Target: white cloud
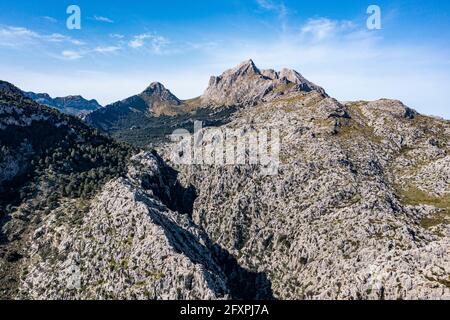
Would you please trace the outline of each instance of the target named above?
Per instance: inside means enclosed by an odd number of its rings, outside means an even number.
[[[11,47],[17,47],[32,44],[36,44],[52,42],[63,42],[72,44],[77,45],[83,45],[85,42],[60,34],[56,33],[52,34],[44,34],[31,30],[27,28],[10,26],[0,26],[0,46]]]
[[[78,51],[64,50],[61,54],[61,55],[64,59],[71,60],[77,60],[83,58],[83,53]]]
[[[51,23],[56,23],[59,21],[55,18],[50,16],[44,16],[41,18]]]
[[[113,23],[115,22],[111,19],[107,17],[102,16],[98,16],[96,15],[92,18],[96,21],[108,23]]]
[[[144,45],[144,41],[141,39],[140,39],[137,38],[133,40],[129,42],[129,46],[132,48],[139,48],[143,46]]]
[[[153,33],[145,33],[134,36],[133,40],[128,43],[129,47],[135,49],[140,48],[145,46],[149,48],[152,53],[160,54],[163,53],[163,49],[171,42],[166,38]]]
[[[99,53],[112,53],[121,50],[121,47],[117,46],[98,46],[100,47],[96,47],[93,51]]]
[[[125,36],[121,34],[113,33],[115,34],[110,34],[109,37],[117,39],[121,39],[125,38]]]
[[[262,9],[275,12],[281,17],[285,17],[288,13],[288,9],[285,5],[284,3],[280,2],[281,3],[274,1],[276,0],[256,0],[257,3]]]
[[[341,32],[346,31],[354,27],[353,23],[349,21],[341,21],[333,20],[326,18],[317,18],[313,19],[309,19],[305,25],[301,27],[301,35],[312,35],[313,39],[318,41],[323,40],[332,36],[334,36]]]

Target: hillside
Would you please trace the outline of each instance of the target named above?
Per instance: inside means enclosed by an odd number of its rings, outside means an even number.
[[[79,219],[83,211],[83,202],[93,196],[102,185],[113,178],[121,175],[124,171],[126,162],[132,152],[132,148],[117,143],[88,127],[78,119],[62,114],[55,110],[40,105],[21,95],[21,91],[12,85],[4,83],[0,88],[0,231],[0,280],[0,297],[5,297],[17,286],[21,261],[27,254],[24,242],[39,226],[51,210],[59,207],[69,199],[73,200],[74,220]]]

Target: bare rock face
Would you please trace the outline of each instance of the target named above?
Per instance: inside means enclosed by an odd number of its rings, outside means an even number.
[[[305,79],[300,74],[293,70],[284,69],[279,72],[272,70],[266,70],[260,71],[251,59],[242,63],[234,68],[224,72],[221,76],[215,77],[211,77],[209,85],[201,99],[202,103],[206,105],[219,106],[248,105],[253,105],[263,101],[267,101],[279,96],[292,92],[308,92],[313,90],[325,95],[325,91],[321,88]]]
[[[169,179],[165,175],[161,162],[156,156],[149,153],[141,153],[131,160],[128,177],[109,182],[92,202],[84,215],[77,217],[76,205],[70,202],[50,214],[43,225],[35,231],[30,241],[30,256],[24,264],[24,276],[20,285],[20,296],[24,298],[41,299],[216,299],[226,298],[228,293],[224,275],[212,257],[206,235],[192,223],[188,215],[182,215],[172,211],[162,202],[166,194],[170,192],[171,186],[165,184]]]

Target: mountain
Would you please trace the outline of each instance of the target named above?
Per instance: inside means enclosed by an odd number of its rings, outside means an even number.
[[[309,81],[294,70],[284,69],[279,72],[272,70],[259,70],[252,60],[248,60],[234,68],[226,71],[220,76],[211,78],[207,89],[201,98],[202,103],[206,105],[219,106],[226,105],[226,106],[255,104],[261,102],[273,99],[279,96],[293,92],[309,92],[313,90],[325,95],[325,90]]]
[[[124,172],[127,160],[133,152],[132,148],[115,142],[92,129],[76,118],[63,114],[53,109],[38,104],[23,95],[21,90],[6,82],[0,82],[0,263],[0,298],[9,298],[18,293],[19,283],[25,260],[29,254],[29,250],[33,245],[32,239],[38,229],[44,227],[54,209],[71,210],[71,218],[75,224],[85,210],[83,203],[91,198],[105,183]],[[60,210],[59,221],[69,218]],[[45,257],[43,252],[49,248],[40,247],[38,251]]]
[[[24,92],[23,94],[27,97],[31,99],[40,104],[50,107],[55,108],[64,113],[76,116],[82,116],[103,107],[95,100],[87,100],[80,96],[72,96],[52,98],[47,93],[42,93]]]
[[[222,125],[230,121],[233,115],[238,109],[257,104],[293,92],[305,92],[316,91],[325,96],[325,90],[302,77],[299,73],[293,70],[284,69],[279,72],[268,70],[260,71],[250,59],[233,69],[224,72],[220,77],[212,77],[209,86],[201,97],[183,101],[177,98],[160,83],[154,83],[142,93],[93,112],[85,117],[86,123],[120,140],[142,147],[165,141],[167,136],[177,129],[186,129],[192,131],[194,121],[202,121],[205,126]]]
[[[160,83],[154,82],[141,93],[115,103],[88,115],[85,119],[87,123],[106,132],[114,131],[115,127],[125,122],[139,122],[140,119],[144,119],[163,114],[171,115],[175,115],[181,111],[181,101],[176,97]],[[139,125],[139,123],[135,123],[134,125]]]
[[[199,120],[208,125],[217,125],[226,122],[229,116],[234,111],[233,107],[226,110],[211,110],[208,108],[197,108],[196,102],[199,100],[195,99],[184,101],[180,100],[161,84],[157,82],[153,82],[146,90],[139,94],[115,103],[93,112],[87,115],[84,119],[89,125],[102,131],[109,134],[116,139],[141,147],[145,147],[154,143],[158,143],[162,141],[175,130],[181,128],[192,128],[194,120]]]
[[[177,172],[171,168],[154,152],[137,153],[136,149],[117,143],[88,127],[78,119],[38,104],[23,95],[20,90],[11,84],[2,82],[0,90],[0,299],[213,299],[270,297],[270,291],[256,291],[251,286],[241,285],[241,281],[264,281],[263,276],[241,268],[233,257],[210,240],[203,230],[197,227],[190,218],[196,190],[181,185],[177,178]]]
[[[160,152],[178,172],[183,185],[192,185],[198,193],[191,219],[217,244],[229,252],[243,268],[266,275],[276,299],[449,299],[450,293],[450,121],[423,116],[395,100],[362,101],[341,103],[316,91],[291,93],[258,105],[240,110],[231,122],[220,128],[204,128],[192,149],[186,149],[186,140],[158,148]],[[280,140],[280,154],[259,165],[249,162],[249,150],[240,146],[260,132],[276,128]],[[211,157],[224,156],[220,151],[235,152],[234,159],[246,159],[246,164],[222,165],[218,162],[183,166],[179,160],[180,155],[210,153],[220,140],[220,132],[236,132],[238,139],[227,140]],[[275,169],[275,175],[267,175],[267,168]]]
[[[11,94],[22,95],[23,92],[15,86],[10,83],[0,80],[0,91],[3,92]]]
[[[237,299],[252,300],[343,299],[347,300],[450,299],[450,121],[425,116],[395,100],[339,102],[292,71],[260,71],[251,63],[245,63],[235,72],[226,72],[218,82],[230,84],[210,87],[212,93],[188,102],[177,99],[157,83],[144,92],[115,106],[124,115],[111,123],[116,125],[126,120],[151,119],[154,128],[186,127],[199,117],[211,117],[211,123],[193,137],[175,143],[161,140],[162,134],[149,137],[157,150],[140,150],[114,141],[72,117],[37,104],[20,94],[14,86],[0,83],[0,206],[0,299]],[[280,81],[297,83],[278,91],[257,89]],[[174,116],[153,114],[156,105],[165,111],[184,109],[183,113]],[[144,134],[144,127],[121,132]],[[240,82],[238,86],[227,80],[229,74]],[[183,162],[191,155],[195,161]]]

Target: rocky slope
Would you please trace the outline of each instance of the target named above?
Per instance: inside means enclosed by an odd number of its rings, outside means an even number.
[[[0,87],[0,258],[0,298],[11,297],[17,290],[23,258],[29,254],[26,243],[31,234],[45,219],[47,214],[60,206],[64,199],[90,199],[102,185],[125,172],[126,163],[133,149],[127,146],[118,144],[94,131],[77,119],[60,113],[53,109],[42,106],[21,95],[21,91],[9,83]],[[79,215],[80,208],[74,207],[74,216]]]
[[[83,116],[98,109],[103,107],[94,99],[90,100],[86,100],[81,96],[72,96],[51,98],[48,94],[44,93],[23,92],[23,96],[24,95],[29,98],[42,105],[54,108],[62,112],[70,115],[79,116]]]
[[[0,158],[1,177],[0,190],[0,299],[192,299],[271,298],[270,286],[264,275],[242,269],[228,252],[212,242],[202,229],[193,224],[191,216],[196,193],[191,187],[184,188],[179,184],[176,171],[169,167],[154,153],[141,153],[128,160],[134,149],[116,143],[90,129],[78,120],[37,104],[18,93],[18,89],[9,84],[0,89],[0,140],[2,147]]]
[[[194,205],[193,219],[213,240],[231,253],[244,268],[266,274],[278,299],[450,299],[450,171],[450,121],[423,116],[405,106],[400,101],[387,100],[341,103],[325,95],[320,91],[307,92],[294,92],[240,111],[225,128],[240,132],[240,139],[249,139],[252,132],[272,128],[280,130],[281,142],[279,174],[273,176],[261,175],[261,166],[185,165],[174,164],[181,173],[181,180],[195,187],[199,195]],[[179,145],[167,145],[159,150],[168,159],[177,160],[182,149]],[[204,139],[196,144],[203,147],[217,143],[217,139]],[[205,129],[202,135],[206,137],[211,129]]]
[[[170,178],[170,172],[154,154],[142,153],[132,159],[126,177],[109,182],[96,197],[83,216],[75,217],[71,202],[51,212],[44,223],[35,231],[31,238],[29,255],[24,263],[23,277],[19,289],[19,296],[23,298],[42,299],[218,299],[229,297],[224,274],[214,260],[208,247],[208,240],[203,232],[190,221],[189,216],[171,211],[162,201],[172,202],[170,198],[176,180]],[[73,223],[74,218],[79,222]]]

